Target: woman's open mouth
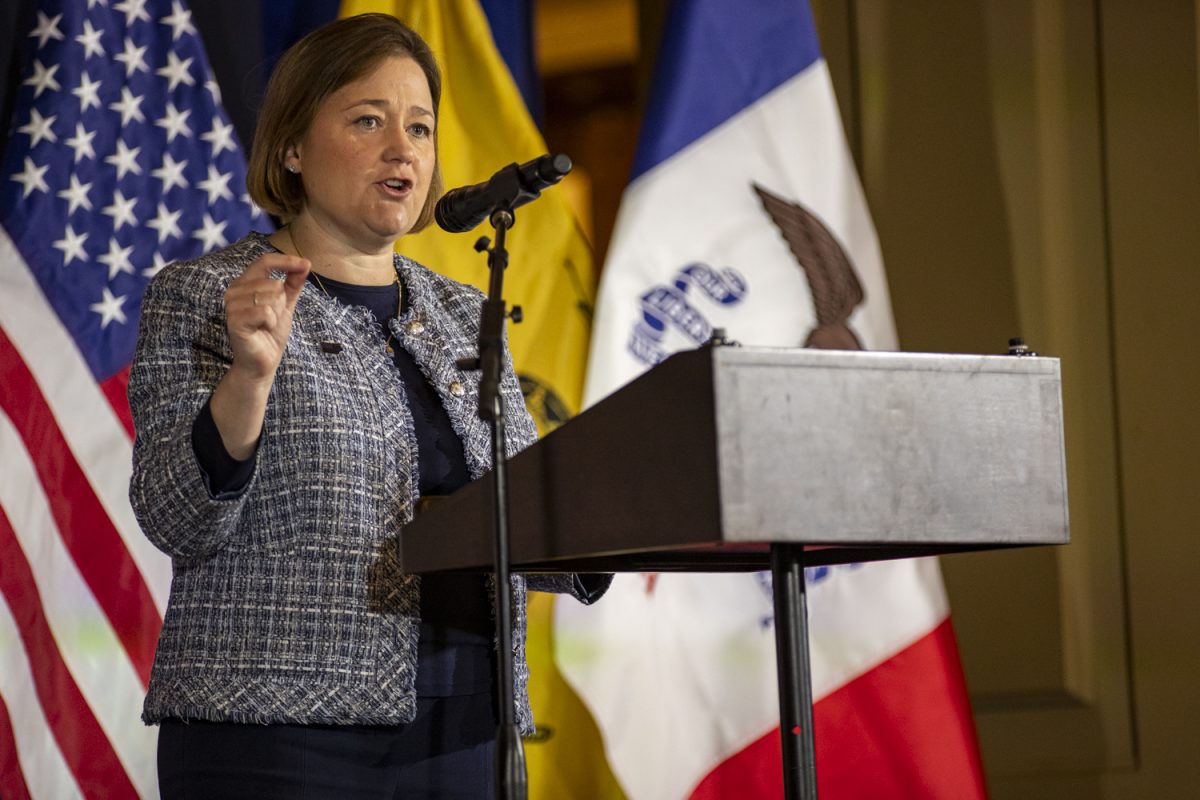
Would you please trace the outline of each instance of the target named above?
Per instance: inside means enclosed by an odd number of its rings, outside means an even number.
[[[408,195],[414,186],[411,180],[399,178],[393,178],[382,181],[377,184],[386,195],[397,198],[402,198]]]

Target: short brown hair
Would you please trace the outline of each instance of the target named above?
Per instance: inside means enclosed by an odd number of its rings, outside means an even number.
[[[346,85],[367,74],[389,56],[411,57],[423,71],[428,83],[434,107],[435,163],[428,196],[411,232],[425,228],[432,222],[434,207],[443,190],[443,178],[436,158],[437,124],[441,92],[441,76],[435,57],[426,42],[414,31],[389,14],[368,13],[336,21],[311,32],[287,50],[280,59],[270,79],[259,115],[248,166],[247,189],[255,203],[287,224],[304,208],[306,197],[300,176],[284,169],[285,150],[304,137],[324,100]]]

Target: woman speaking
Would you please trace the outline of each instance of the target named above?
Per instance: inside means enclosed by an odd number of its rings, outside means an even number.
[[[436,149],[441,76],[431,51],[418,35],[390,16],[368,14],[333,23],[300,40],[280,59],[264,99],[249,165],[250,196],[286,225],[271,236],[253,234],[220,251],[163,269],[147,290],[128,393],[137,429],[130,497],[145,534],[173,559],[173,581],[144,710],[145,721],[161,724],[158,761],[163,798],[491,797],[496,724],[494,581],[481,575],[412,577],[399,570],[396,539],[419,497],[450,493],[490,467],[489,429],[477,416],[477,372],[462,372],[455,361],[476,355],[480,293],[394,253],[395,241],[428,225],[441,188]],[[511,456],[537,437],[507,354],[502,390],[508,417],[506,450]],[[524,655],[525,578],[514,575],[514,641],[517,718],[525,732],[531,730]],[[528,589],[568,592],[589,603],[607,588],[607,577],[530,576]]]

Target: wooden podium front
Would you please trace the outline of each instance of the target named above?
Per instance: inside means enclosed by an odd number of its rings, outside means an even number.
[[[517,571],[774,571],[786,796],[816,797],[802,566],[1030,545],[1066,544],[1069,540],[1059,360],[1032,356],[974,356],[727,347],[707,348],[676,354],[524,451],[508,463],[512,565]],[[419,514],[401,533],[401,565],[412,573],[452,570],[489,571],[494,560],[491,480],[485,477]]]

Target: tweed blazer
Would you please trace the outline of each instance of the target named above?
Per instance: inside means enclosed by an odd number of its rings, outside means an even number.
[[[414,420],[380,329],[367,309],[342,305],[306,283],[296,303],[292,331],[273,383],[252,477],[243,491],[213,497],[190,441],[193,422],[232,361],[222,304],[226,287],[257,257],[274,249],[262,234],[252,234],[224,250],[161,270],[145,294],[128,392],[137,432],[130,497],[144,534],[173,560],[173,580],[142,718],[151,725],[169,717],[253,723],[392,724],[414,719],[420,577],[404,574],[397,557],[398,528],[410,519],[419,493]],[[461,372],[455,360],[476,354],[481,293],[397,255],[394,262],[408,297],[408,309],[390,327],[398,342],[410,351],[440,398],[462,442],[470,475],[476,479],[490,468],[490,437],[476,411],[478,372]],[[524,732],[532,731],[524,653],[526,578],[514,575],[514,641],[517,718]],[[507,352],[502,388],[507,417],[507,451],[510,456],[537,439]],[[531,577],[534,589],[582,593],[572,575]]]

